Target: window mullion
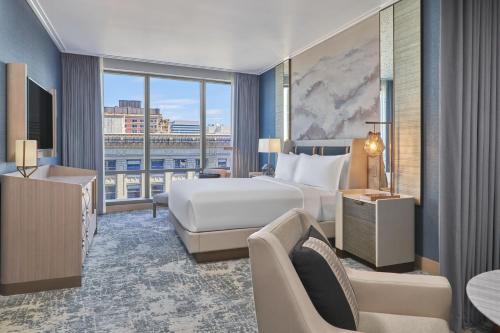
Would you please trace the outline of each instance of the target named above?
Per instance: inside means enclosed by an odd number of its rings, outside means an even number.
[[[150,158],[151,154],[150,153],[150,141],[151,143],[150,136],[150,76],[146,74],[145,79],[145,100],[144,123],[144,145],[145,151],[144,149],[145,169],[145,177],[144,181],[145,185],[145,189],[144,198],[150,198],[150,164],[151,166]]]
[[[205,80],[201,80],[200,91],[200,144],[201,154],[200,163],[200,167],[203,171],[206,167],[206,84]]]

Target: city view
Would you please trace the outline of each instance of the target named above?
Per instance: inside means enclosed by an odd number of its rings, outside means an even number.
[[[144,77],[105,73],[104,82],[104,101],[105,177],[106,200],[115,201],[139,199],[169,190],[171,182],[180,179],[195,178],[202,168],[215,168],[230,169],[232,153],[231,146],[231,85],[227,83],[208,82],[155,78],[150,79],[149,111],[147,116],[145,110]],[[205,132],[202,138],[200,103],[200,84],[205,84]],[[201,163],[201,145],[203,139],[205,144],[205,163]],[[150,124],[145,124],[148,117]],[[150,149],[146,155],[146,147]]]

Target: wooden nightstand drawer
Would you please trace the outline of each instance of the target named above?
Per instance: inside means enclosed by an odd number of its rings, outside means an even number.
[[[366,202],[348,198],[344,198],[343,203],[343,213],[352,217],[362,219],[370,222],[375,223],[375,204],[371,204]]]
[[[369,221],[361,218],[348,215],[344,215],[343,222],[343,228],[344,250],[345,250],[375,265],[375,256],[376,251],[375,246],[375,225],[374,221]]]

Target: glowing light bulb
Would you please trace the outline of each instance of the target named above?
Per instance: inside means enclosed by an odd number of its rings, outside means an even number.
[[[365,142],[364,149],[367,154],[371,156],[380,156],[385,148],[385,146],[379,132],[372,132],[370,131],[367,138]]]

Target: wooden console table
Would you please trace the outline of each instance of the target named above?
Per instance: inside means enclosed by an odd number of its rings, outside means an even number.
[[[37,169],[30,178],[24,178],[17,172],[1,175],[1,235],[0,294],[5,295],[81,286],[82,265],[97,228],[96,215],[96,171],[48,165]]]

